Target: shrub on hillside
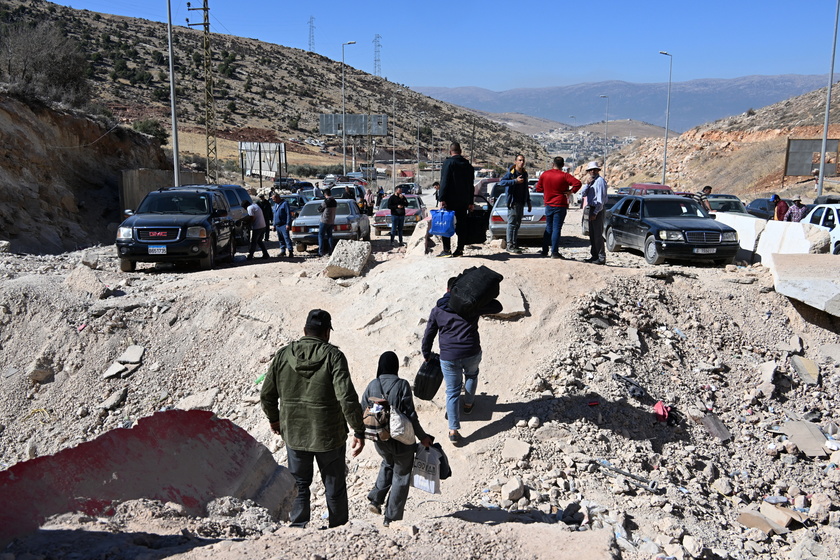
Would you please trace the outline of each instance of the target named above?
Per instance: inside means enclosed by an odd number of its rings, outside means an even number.
[[[151,136],[159,140],[162,145],[167,143],[169,138],[169,134],[160,122],[155,119],[143,119],[133,122],[131,127],[138,131]]]

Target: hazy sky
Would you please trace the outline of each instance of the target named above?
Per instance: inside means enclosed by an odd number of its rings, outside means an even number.
[[[498,91],[523,87],[542,87],[612,80],[643,83],[668,82],[668,57],[658,54],[662,50],[672,53],[674,82],[703,78],[730,78],[758,74],[828,74],[830,65],[836,2],[827,0],[785,1],[708,0],[704,2],[661,1],[657,0],[581,2],[470,0],[458,2],[427,1],[418,2],[322,0],[308,3],[267,0],[210,0],[211,30],[309,50],[310,17],[314,18],[314,52],[340,61],[343,42],[357,41],[345,47],[346,64],[373,74],[375,56],[374,37],[381,34],[381,76],[406,86],[476,86]],[[57,2],[75,8],[166,22],[166,0],[77,0]],[[202,12],[188,11],[185,1],[171,0],[173,24],[181,26],[187,17],[193,22],[202,20]],[[193,7],[202,5],[202,0],[193,0]]]

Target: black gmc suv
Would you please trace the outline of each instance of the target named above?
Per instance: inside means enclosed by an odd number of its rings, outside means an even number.
[[[137,262],[184,262],[197,263],[202,269],[211,269],[218,257],[232,261],[236,251],[236,243],[234,235],[234,222],[231,218],[231,208],[224,194],[217,189],[198,186],[155,190],[147,195],[135,211],[127,210],[128,218],[119,226],[116,241],[121,270],[125,272],[135,271]]]

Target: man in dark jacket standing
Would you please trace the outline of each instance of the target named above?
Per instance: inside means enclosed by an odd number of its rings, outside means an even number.
[[[456,234],[458,238],[458,244],[455,251],[451,252],[451,238],[442,237],[443,251],[437,256],[442,257],[459,257],[463,255],[464,241],[467,224],[467,213],[473,209],[474,193],[473,183],[474,179],[474,169],[468,160],[461,155],[461,148],[459,142],[451,142],[450,147],[450,156],[442,163],[439,194],[440,208],[455,212],[456,224]]]
[[[317,209],[320,214],[318,237],[319,241],[319,256],[323,257],[331,254],[334,247],[333,236],[333,232],[337,210],[337,202],[332,196],[330,188],[323,190],[325,197]]]
[[[478,322],[481,315],[501,313],[503,305],[497,300],[492,300],[474,316],[462,317],[449,308],[450,292],[458,277],[453,277],[448,280],[447,291],[432,309],[422,341],[422,351],[425,361],[430,360],[434,338],[439,334],[438,342],[441,366],[446,387],[446,410],[449,428],[449,440],[456,446],[461,445],[459,399],[463,387],[465,391],[463,412],[468,415],[472,410],[477,389],[477,381],[482,354],[478,329]]]
[[[273,203],[272,207],[273,213],[273,224],[277,235],[280,248],[280,257],[285,257],[287,248],[289,258],[293,258],[293,246],[289,231],[291,227],[292,219],[291,210],[288,201],[280,197],[276,192],[273,196]]]
[[[403,246],[403,231],[406,213],[406,207],[408,202],[400,187],[397,187],[393,195],[389,198],[388,207],[390,211],[391,219],[390,241],[393,247],[395,240],[395,236],[398,237],[399,245]]]
[[[530,213],[532,209],[528,184],[528,174],[525,168],[525,156],[519,153],[515,159],[515,164],[502,178],[499,182],[500,186],[505,187],[507,196],[508,220],[506,235],[506,246],[509,253],[522,253],[518,245],[518,233],[524,213],[525,206]]]
[[[286,444],[289,470],[295,478],[298,494],[291,511],[290,519],[292,526],[303,527],[310,521],[310,489],[313,479],[313,460],[317,462],[325,486],[330,528],[348,523],[349,515],[345,459],[348,422],[354,432],[351,449],[353,458],[364,449],[364,428],[359,398],[352,382],[346,358],[340,350],[329,343],[332,327],[330,314],[320,308],[309,311],[304,330],[304,337],[280,349],[272,361],[261,390],[261,403],[273,432],[282,436]]]

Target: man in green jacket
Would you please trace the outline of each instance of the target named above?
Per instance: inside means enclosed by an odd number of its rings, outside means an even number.
[[[291,511],[290,519],[292,526],[304,527],[310,520],[310,489],[313,479],[313,459],[317,462],[325,486],[330,528],[346,524],[349,517],[345,459],[348,422],[354,432],[351,448],[353,458],[364,448],[364,429],[360,401],[352,382],[346,358],[337,347],[329,343],[332,326],[330,313],[320,309],[310,310],[304,329],[304,337],[280,349],[271,363],[261,390],[261,404],[274,433],[281,435],[286,443],[289,470],[295,478],[298,494]]]

